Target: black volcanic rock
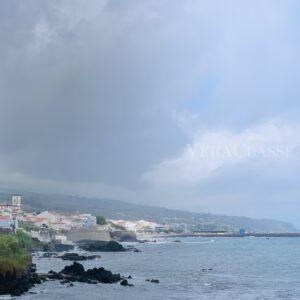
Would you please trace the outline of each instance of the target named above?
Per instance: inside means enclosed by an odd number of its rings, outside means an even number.
[[[47,278],[55,280],[63,280],[64,278],[65,277],[61,274],[51,270],[52,271],[49,271]]]
[[[126,251],[134,252],[138,252],[136,253],[141,252],[143,251],[139,250],[133,246],[132,245],[128,245],[126,249]]]
[[[151,279],[151,282],[154,283],[159,283],[159,280],[157,279]]]
[[[95,251],[104,252],[123,252],[127,250],[119,243],[115,241],[95,241],[87,240],[83,240],[78,242],[79,248],[82,249],[86,251],[97,252]]]
[[[129,282],[125,279],[123,279],[120,283],[120,285],[125,286],[133,286],[133,284],[127,283]]]
[[[123,245],[115,241],[98,241],[86,240],[82,240],[77,242],[78,245],[80,249],[82,249],[86,251],[97,252],[95,251],[104,252],[123,252],[127,251],[134,252],[141,252],[141,251],[130,245],[125,248]]]
[[[57,253],[53,252],[44,252],[42,255],[43,258],[57,258],[58,257]]]
[[[79,261],[92,260],[97,258],[101,258],[101,256],[97,255],[86,256],[84,255],[80,255],[76,253],[66,253],[63,255],[59,257],[63,260],[75,261]]]
[[[80,276],[84,274],[85,272],[83,265],[79,263],[75,262],[73,264],[69,266],[65,266],[65,268],[64,269],[60,271],[60,273],[67,274],[77,275]]]
[[[54,251],[58,252],[69,251],[74,249],[74,246],[72,245],[58,243],[54,243],[53,245]]]
[[[0,274],[0,294],[9,294],[12,296],[19,296],[26,292],[35,285],[41,283],[41,281],[38,276],[35,272],[36,270],[35,265],[29,265],[26,272],[24,274],[17,276],[16,274],[12,274],[8,273],[4,276]]]
[[[110,271],[106,270],[103,268],[97,268],[89,269],[85,271],[83,266],[79,263],[75,262],[69,266],[65,266],[65,268],[58,273],[54,272],[48,273],[49,278],[54,279],[64,280],[63,283],[66,280],[74,282],[82,282],[91,284],[104,283],[113,283],[118,282],[122,280],[121,274],[114,274]]]
[[[148,279],[144,280],[152,283],[159,283],[159,280],[157,279]]]
[[[103,283],[112,283],[117,282],[121,280],[121,278],[120,274],[114,274],[110,271],[106,270],[105,269],[101,267],[102,268],[97,268],[89,269],[86,271],[86,275],[89,279],[93,279]]]

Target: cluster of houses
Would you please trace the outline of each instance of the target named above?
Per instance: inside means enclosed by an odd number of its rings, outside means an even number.
[[[66,214],[55,212],[44,211],[40,212],[28,212],[22,209],[21,196],[19,195],[13,195],[11,199],[11,203],[0,203],[0,230],[4,231],[7,230],[15,231],[22,223],[22,226],[27,227],[53,230],[59,232],[67,232],[72,230],[85,229],[92,228],[96,226],[96,217],[90,214]]]
[[[22,224],[34,225],[40,228],[46,228],[61,232],[65,232],[73,230],[82,229],[86,229],[91,228],[96,226],[96,217],[90,214],[64,214],[55,212],[43,211],[38,213],[24,213],[23,217],[21,218]]]
[[[13,195],[11,201],[11,203],[0,203],[0,229],[3,231],[7,231],[11,230],[14,231],[18,228],[18,224],[21,216],[22,211],[21,206],[21,196],[19,195]]]
[[[22,202],[21,195],[13,195],[10,203],[0,203],[0,230],[6,230],[15,231],[20,225],[24,228],[33,228],[45,230],[50,230],[62,233],[84,229],[91,229],[97,227],[96,217],[90,214],[84,213],[85,214],[77,213],[68,214],[60,212],[48,211],[34,212],[30,212],[22,209]],[[115,220],[110,220],[110,223],[120,226],[128,231],[141,232],[155,232],[164,226],[157,223],[142,220],[137,221]]]
[[[106,225],[97,226],[97,220],[95,216],[87,213],[67,213],[48,211],[32,212],[22,208],[22,200],[20,195],[13,195],[11,199],[10,203],[0,203],[0,232],[14,232],[20,227],[27,232],[34,238],[44,241],[59,240],[64,243],[68,243],[73,238],[71,237],[82,235],[83,239],[90,235],[97,235],[102,234],[103,237],[112,232],[118,230],[125,230],[137,233],[163,233],[172,230],[176,231],[179,228],[173,228],[174,224],[172,225],[164,224],[164,225],[153,222],[142,220],[137,221],[119,220],[109,220]]]
[[[166,228],[166,225],[162,225],[154,222],[143,220],[136,221],[120,220],[110,220],[110,222],[114,224],[122,227],[129,231],[132,231],[137,233],[152,232],[157,232],[161,230]]]

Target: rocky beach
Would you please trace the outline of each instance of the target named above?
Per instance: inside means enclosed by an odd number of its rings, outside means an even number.
[[[72,286],[74,282],[78,282],[90,284],[105,283],[114,283],[121,282],[121,286],[134,286],[128,282],[128,277],[124,277],[119,274],[113,274],[112,272],[101,267],[99,268],[95,267],[85,270],[82,264],[77,261],[83,261],[101,259],[101,255],[89,255],[88,252],[124,252],[129,251],[140,252],[135,247],[131,246],[125,247],[121,244],[115,241],[100,241],[82,240],[75,244],[78,250],[84,250],[86,254],[81,254],[74,252],[66,252],[74,250],[74,246],[54,243],[45,244],[34,240],[21,231],[14,234],[1,236],[1,242],[4,247],[0,253],[4,256],[0,258],[0,295],[4,295],[19,296],[27,292],[35,286],[49,280],[59,280],[61,284],[68,284]],[[66,265],[63,269],[58,272],[51,270],[44,273],[40,273],[36,272],[36,265],[32,263],[32,258],[29,252],[32,252],[33,259],[60,259],[63,261],[73,261],[72,265]],[[23,262],[19,267],[19,261]]]

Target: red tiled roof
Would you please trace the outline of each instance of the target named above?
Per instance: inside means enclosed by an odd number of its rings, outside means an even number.
[[[65,223],[63,222],[50,222],[50,224],[54,224],[65,225]]]
[[[35,217],[31,218],[31,221],[34,222],[38,222],[49,221],[45,218],[38,217]]]

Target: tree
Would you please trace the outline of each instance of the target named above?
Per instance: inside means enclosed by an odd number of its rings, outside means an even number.
[[[97,225],[106,225],[107,223],[106,219],[104,219],[106,218],[100,215],[99,215],[95,217],[97,218],[96,219]]]
[[[31,251],[32,245],[32,240],[30,236],[21,230],[17,230],[16,234],[15,235],[18,240],[20,246],[25,249],[29,251]]]

